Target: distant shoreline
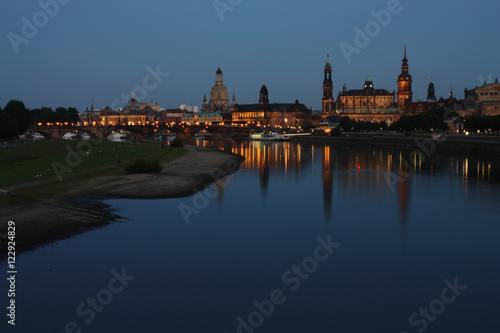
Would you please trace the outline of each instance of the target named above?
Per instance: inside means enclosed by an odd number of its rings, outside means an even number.
[[[11,220],[16,223],[17,252],[20,253],[33,250],[37,247],[87,231],[105,226],[124,219],[114,213],[113,209],[107,205],[103,201],[110,198],[120,198],[143,199],[185,197],[203,189],[218,179],[229,175],[237,170],[244,158],[239,155],[221,151],[197,147],[186,147],[184,155],[163,165],[163,169],[160,174],[152,175],[128,175],[97,177],[84,183],[79,183],[56,197],[37,201],[30,204],[6,209],[3,214],[7,220],[0,221],[0,230],[6,230],[7,223]],[[0,263],[6,259],[5,253],[0,253]]]
[[[500,136],[469,136],[447,135],[440,137],[436,135],[412,134],[408,136],[400,135],[388,135],[381,133],[353,133],[345,132],[342,137],[332,137],[314,136],[302,137],[292,140],[300,142],[319,142],[327,144],[340,145],[362,145],[381,148],[412,149],[420,148],[421,142],[434,142],[436,151],[440,153],[449,152],[479,152],[496,153],[500,154]]]

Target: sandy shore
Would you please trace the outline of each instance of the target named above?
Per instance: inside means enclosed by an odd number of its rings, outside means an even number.
[[[185,155],[171,162],[164,164],[161,173],[153,175],[145,174],[102,177],[94,178],[89,182],[76,184],[69,190],[54,198],[41,199],[31,205],[6,209],[2,211],[3,218],[0,222],[0,230],[7,230],[7,224],[10,220],[16,222],[16,253],[32,250],[39,246],[89,230],[102,227],[112,222],[125,221],[121,217],[114,214],[111,208],[101,201],[106,198],[134,198],[139,199],[185,197],[203,189],[211,183],[236,171],[243,160],[241,156],[220,151],[196,147],[185,147]],[[0,261],[4,260],[6,253],[2,252],[0,256]]]

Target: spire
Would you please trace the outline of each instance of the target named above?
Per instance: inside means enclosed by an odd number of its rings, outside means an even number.
[[[430,84],[431,83],[433,83],[433,78],[431,74]]]
[[[498,83],[498,78],[496,78],[495,83]]]
[[[330,58],[329,57],[330,53],[328,50],[327,55],[326,66],[330,66],[331,65]]]
[[[407,59],[406,54],[406,42],[407,42],[405,39],[404,52],[404,59]]]

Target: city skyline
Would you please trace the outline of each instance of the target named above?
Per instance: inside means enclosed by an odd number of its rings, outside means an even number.
[[[83,112],[94,96],[96,108],[115,105],[122,108],[136,87],[147,87],[144,102],[155,101],[167,110],[182,104],[202,106],[204,92],[209,94],[217,66],[221,66],[230,96],[235,93],[237,103],[256,103],[262,82],[266,82],[271,103],[298,101],[315,110],[321,110],[323,70],[328,50],[333,68],[333,95],[335,99],[345,82],[348,89],[361,89],[368,74],[373,78],[374,88],[396,90],[405,39],[407,43],[410,73],[413,77],[414,101],[425,100],[431,76],[436,87],[436,97],[448,97],[452,84],[455,97],[463,100],[463,90],[494,80],[499,75],[497,61],[500,49],[489,36],[500,25],[494,18],[494,8],[500,9],[500,4],[488,1],[489,10],[485,13],[483,8],[469,8],[470,1],[443,1],[438,4],[427,1],[363,1],[355,3],[318,1],[314,3],[276,1],[272,2],[254,1],[213,2],[191,1],[187,3],[150,1],[137,6],[133,1],[110,1],[105,3],[46,0],[23,3],[2,3],[0,7],[4,16],[0,24],[2,55],[0,105],[4,106],[12,99],[22,100],[28,108],[72,106]],[[26,20],[32,24],[38,21],[39,25],[31,38],[26,38]]]

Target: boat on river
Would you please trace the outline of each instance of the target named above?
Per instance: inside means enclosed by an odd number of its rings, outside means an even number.
[[[213,138],[213,134],[205,130],[204,130],[197,132],[195,135],[195,139],[198,140],[209,140]]]
[[[288,140],[291,138],[290,137],[283,134],[279,134],[274,132],[272,133],[257,133],[251,134],[249,138],[250,140],[263,141],[283,141]]]

